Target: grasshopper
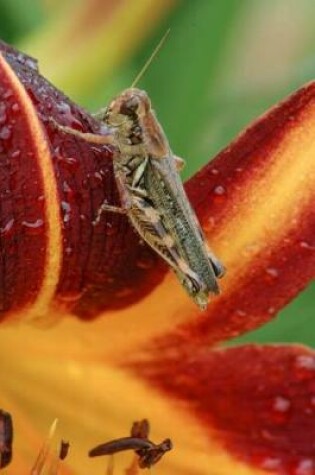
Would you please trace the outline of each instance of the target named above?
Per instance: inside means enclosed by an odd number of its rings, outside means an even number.
[[[184,161],[172,153],[166,136],[151,106],[147,93],[134,87],[146,70],[163,44],[170,31],[169,29],[162,38],[131,86],[119,95],[104,109],[93,115],[112,132],[107,135],[85,133],[53,122],[59,130],[74,135],[91,143],[103,145],[112,145],[115,149],[113,157],[113,168],[122,207],[113,206],[104,201],[99,210],[93,224],[97,225],[104,211],[126,214],[133,226],[145,242],[159,254],[174,271],[178,279],[188,294],[202,310],[206,309],[210,294],[219,294],[217,279],[222,277],[225,271],[224,267],[208,247],[197,218],[190,204],[178,172],[184,166]]]
[[[108,135],[86,133],[56,124],[60,130],[95,144],[113,145],[115,149],[113,157],[113,167],[122,207],[113,206],[104,202],[98,212],[94,224],[98,223],[104,211],[126,214],[133,226],[145,242],[149,244],[169,265],[188,294],[202,310],[208,306],[209,294],[219,294],[217,279],[224,275],[224,267],[208,247],[200,226],[183,187],[178,171],[183,166],[183,160],[173,154],[165,134],[155,115],[147,93],[134,87],[124,91],[111,102],[108,107],[95,114],[96,118],[106,125],[112,132]]]

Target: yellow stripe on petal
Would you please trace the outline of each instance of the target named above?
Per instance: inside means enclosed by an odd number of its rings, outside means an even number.
[[[42,183],[45,202],[44,211],[44,222],[46,233],[44,242],[46,255],[45,260],[42,264],[43,268],[43,276],[40,288],[37,289],[36,296],[29,308],[23,309],[20,316],[16,311],[13,316],[14,319],[24,318],[23,320],[36,318],[44,316],[47,312],[56,290],[60,273],[61,266],[62,244],[62,234],[60,222],[60,214],[59,201],[54,172],[52,164],[52,158],[45,134],[39,120],[34,107],[25,89],[11,68],[2,55],[0,55],[0,64],[1,68],[4,73],[19,107],[23,112],[23,118],[31,143],[32,158],[26,157],[30,162],[29,167],[35,167],[31,160],[35,160],[35,165],[39,171]]]

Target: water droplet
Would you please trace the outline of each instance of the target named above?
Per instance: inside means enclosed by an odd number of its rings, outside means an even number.
[[[219,174],[219,170],[215,168],[212,168],[210,171],[211,174],[214,175],[218,175]]]
[[[221,196],[225,194],[226,193],[226,189],[221,185],[217,185],[213,190],[213,193],[219,196]]]
[[[273,409],[276,411],[283,412],[287,412],[291,406],[291,404],[290,400],[281,396],[278,396],[274,399],[273,404]]]
[[[71,107],[67,102],[61,101],[57,104],[57,107],[58,111],[62,114],[67,122],[67,125],[78,130],[83,130],[84,128],[81,122],[74,116],[72,112]]]
[[[62,187],[64,192],[67,196],[67,199],[70,201],[74,199],[76,195],[76,191],[71,188],[69,184],[65,181],[64,180]]]
[[[37,66],[37,61],[34,59],[30,57],[26,57],[24,62],[25,64],[25,65],[34,70],[37,71],[38,67]]]
[[[11,233],[13,229],[14,223],[15,222],[14,218],[11,218],[4,226],[0,228],[0,235],[3,236],[8,237]]]
[[[276,312],[276,308],[272,306],[268,307],[268,310],[267,310],[270,315],[274,315]]]
[[[282,396],[278,396],[273,399],[271,408],[272,410],[270,415],[272,420],[273,424],[282,425],[286,423],[288,421],[290,414],[291,401],[288,399]]]
[[[73,254],[74,251],[72,247],[71,246],[67,246],[65,249],[65,254],[69,256]]]
[[[312,459],[306,458],[304,459],[302,459],[297,465],[295,471],[295,475],[314,475],[314,462]]]
[[[18,149],[14,150],[11,154],[11,158],[18,158],[21,154],[21,150]]]
[[[75,170],[79,167],[80,163],[78,159],[74,157],[64,156],[62,154],[59,147],[57,147],[54,151],[59,165],[70,171],[74,171]]]
[[[304,380],[310,379],[314,378],[315,374],[315,357],[314,357],[310,355],[300,355],[296,357],[294,368],[295,372],[297,378]]]
[[[12,112],[16,113],[19,112],[20,108],[19,104],[17,103],[13,103],[11,107]]]
[[[63,213],[63,219],[64,223],[66,223],[70,221],[71,213],[71,207],[70,203],[69,203],[65,201],[61,201],[61,206]]]
[[[267,457],[263,458],[261,463],[261,467],[266,470],[272,470],[276,471],[280,467],[282,462],[281,461],[279,458],[275,457]]]
[[[303,368],[315,371],[315,357],[310,355],[299,355],[296,359],[296,365],[302,368]]]
[[[312,245],[305,241],[301,241],[300,243],[300,247],[304,249],[313,250],[315,250],[315,246],[312,246]]]
[[[22,225],[26,230],[27,234],[31,234],[33,235],[41,233],[43,230],[44,225],[44,221],[40,218],[34,221],[22,221]]]
[[[236,312],[237,315],[243,317],[247,316],[247,312],[243,310],[239,309],[237,309]]]
[[[7,89],[3,94],[3,99],[7,99],[11,97],[13,95],[13,91],[11,89]]]
[[[279,276],[279,271],[275,268],[271,267],[267,267],[269,268],[266,268],[266,273],[272,277],[275,278]]]
[[[9,127],[5,126],[3,126],[0,130],[0,139],[5,140],[9,139],[11,137],[12,133]]]

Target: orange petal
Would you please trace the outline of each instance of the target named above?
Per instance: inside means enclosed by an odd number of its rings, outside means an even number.
[[[160,356],[155,362],[143,363],[134,366],[135,371],[154,387],[165,392],[165,397],[172,399],[179,408],[184,408],[195,415],[209,437],[209,455],[217,445],[218,452],[223,448],[236,460],[250,466],[254,470],[265,470],[275,473],[313,475],[315,470],[315,454],[314,450],[315,430],[315,352],[304,347],[272,346],[261,347],[250,345],[226,350],[193,352],[175,356]],[[225,460],[226,466],[222,465],[218,468],[212,464],[213,472],[223,474],[240,473],[233,469],[233,460]]]

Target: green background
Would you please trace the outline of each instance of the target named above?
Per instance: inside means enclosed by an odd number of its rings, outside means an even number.
[[[171,32],[165,44],[140,82],[139,87],[147,90],[176,154],[187,158],[186,178],[192,174],[228,143],[243,127],[277,101],[315,76],[315,0],[185,0],[178,3],[175,9],[160,21],[137,50],[109,75],[100,73],[96,81],[97,86],[92,91],[84,92],[75,99],[90,110],[96,110],[107,103],[112,96],[129,86],[167,29],[171,27]],[[280,313],[277,318],[260,329],[246,335],[236,341],[285,342],[298,342],[315,346],[315,320],[314,316],[315,288],[313,284]],[[52,22],[55,16],[62,14],[62,10],[68,2],[48,1],[0,0],[0,35],[2,39],[22,48],[30,35]],[[72,0],[74,8],[79,1]],[[71,97],[71,88],[65,92]]]

